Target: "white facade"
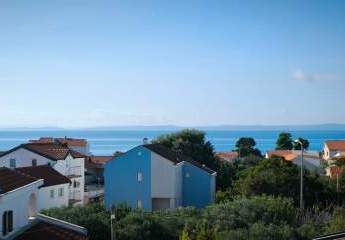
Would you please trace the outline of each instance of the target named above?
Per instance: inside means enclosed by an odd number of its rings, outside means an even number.
[[[47,209],[55,207],[61,207],[68,206],[69,202],[69,184],[67,183],[68,184],[63,184],[45,187],[40,188],[38,192],[37,207],[39,212],[40,211],[44,209]]]
[[[0,195],[0,239],[2,238],[6,239],[10,237],[23,227],[29,223],[29,217],[35,216],[37,212],[37,200],[39,192],[38,186],[43,185],[43,180],[39,180],[32,183],[4,194]],[[2,220],[3,222],[2,216],[5,211],[13,211],[13,231],[5,236],[4,237],[2,229],[3,225]]]
[[[11,159],[14,159],[16,163],[16,168],[23,167],[27,167],[32,166],[32,161],[36,159],[37,165],[44,165],[51,164],[51,165],[55,164],[55,161],[53,161],[36,153],[30,151],[24,148],[20,148],[16,150],[5,155],[1,157],[0,158],[0,167],[5,167],[10,168],[11,166],[10,165]]]
[[[176,165],[172,162],[153,152],[151,152],[151,194],[153,201],[153,209],[175,208],[177,205],[177,199],[181,198],[180,192],[177,191],[176,187]]]
[[[49,164],[51,166],[57,171],[63,175],[68,177],[72,182],[69,188],[68,195],[69,199],[77,205],[83,204],[84,198],[84,183],[85,173],[84,158],[74,158],[69,153],[65,159],[55,161],[30,151],[24,148],[19,148],[1,157],[0,158],[0,167],[6,167],[10,168],[11,159],[16,161],[16,167],[27,167],[32,166],[33,159],[39,165],[45,165]]]

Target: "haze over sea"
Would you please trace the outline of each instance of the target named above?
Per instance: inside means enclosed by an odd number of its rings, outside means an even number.
[[[126,151],[142,143],[143,138],[147,137],[151,140],[162,134],[172,133],[177,130],[14,130],[5,130],[0,132],[0,151],[4,151],[32,139],[36,139],[44,136],[63,137],[65,136],[69,137],[84,138],[90,142],[90,151],[95,155],[106,155],[114,153],[116,151]],[[241,137],[252,137],[256,140],[258,148],[263,152],[275,148],[275,144],[278,134],[283,130],[205,130],[207,139],[211,141],[214,146],[216,151],[229,151],[233,149],[237,139]],[[310,142],[310,150],[320,151],[325,140],[334,139],[345,139],[345,130],[295,130],[290,132],[294,138],[301,137],[308,139]]]

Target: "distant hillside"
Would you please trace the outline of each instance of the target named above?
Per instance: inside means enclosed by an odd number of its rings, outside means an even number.
[[[276,131],[276,130],[283,131],[322,131],[345,131],[345,124],[322,124],[318,125],[225,125],[203,126],[187,126],[165,125],[139,126],[105,126],[99,127],[77,128],[71,128],[49,127],[22,127],[0,128],[0,130],[5,131],[52,131],[79,130],[102,131],[132,131],[176,131],[187,128],[193,128],[203,130],[230,130],[234,131],[239,130],[245,131],[246,130],[267,131],[271,130]]]

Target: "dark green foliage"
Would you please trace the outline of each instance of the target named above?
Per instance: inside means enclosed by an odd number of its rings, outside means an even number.
[[[217,172],[217,189],[225,190],[231,187],[233,182],[232,176],[234,176],[236,170],[232,164],[225,162],[220,161],[215,155],[213,146],[210,142],[206,140],[205,133],[201,131],[193,129],[187,129],[171,134],[163,135],[154,140],[153,143],[158,143],[163,145],[175,152],[188,156],[197,161],[201,164],[204,164],[211,169]]]
[[[279,134],[276,144],[276,149],[281,150],[292,150],[293,148],[293,141],[291,137],[291,134],[286,132],[284,132]]]
[[[256,144],[255,140],[253,138],[249,137],[241,137],[236,143],[236,150],[238,153],[240,158],[246,157],[252,155],[257,156],[261,156],[261,152],[256,147],[255,149]]]
[[[343,208],[336,208],[332,217],[326,227],[326,233],[328,233],[328,234],[337,232],[345,230],[345,209]]]
[[[309,144],[309,141],[307,139],[299,138],[297,139],[302,143],[303,147],[304,150],[308,150],[310,142]],[[293,145],[293,149],[296,150],[301,150],[301,144],[298,142],[294,142]]]
[[[297,205],[299,198],[300,170],[298,166],[281,158],[273,158],[271,159],[266,159],[261,161],[255,166],[242,171],[242,174],[239,179],[235,184],[234,188],[236,193],[249,196],[250,195],[264,194],[276,196],[281,196],[293,199]],[[306,206],[312,206],[316,204],[321,204],[326,205],[334,202],[335,193],[333,188],[330,187],[328,181],[318,175],[305,170],[304,171],[304,198]]]
[[[179,132],[171,134],[163,135],[154,140],[153,143],[157,143],[161,144],[178,153],[188,156],[214,170],[217,168],[217,159],[214,154],[214,150],[213,146],[210,142],[206,140],[204,132],[198,130],[192,129],[186,129]]]

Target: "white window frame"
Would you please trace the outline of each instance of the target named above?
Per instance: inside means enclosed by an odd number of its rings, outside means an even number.
[[[35,159],[32,159],[32,166],[37,166],[37,159],[33,158]]]
[[[64,195],[64,188],[62,187],[58,189],[58,195],[59,197],[63,197]]]
[[[10,168],[16,168],[16,159],[15,158],[12,158],[11,157],[10,162],[9,165],[10,163]]]
[[[54,199],[55,197],[55,189],[51,189],[49,193],[50,193],[50,198]]]
[[[139,200],[137,200],[137,208],[142,208],[143,206],[142,207],[142,202],[139,198]]]
[[[137,174],[137,178],[138,182],[142,182],[143,180],[143,173],[142,172],[138,172]]]

